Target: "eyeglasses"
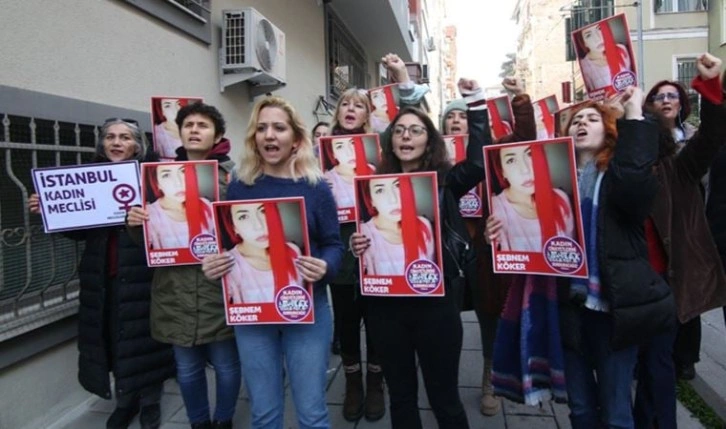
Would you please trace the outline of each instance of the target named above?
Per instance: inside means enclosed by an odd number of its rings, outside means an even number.
[[[412,125],[408,127],[401,125],[396,125],[393,129],[393,135],[398,136],[402,136],[407,130],[411,136],[416,137],[420,136],[426,133],[427,131],[426,127],[418,125]]]
[[[662,102],[666,100],[666,99],[673,100],[679,100],[680,98],[678,93],[671,92],[667,92],[665,93],[661,93],[656,95],[652,97],[653,102]]]
[[[105,125],[111,122],[115,122],[120,121],[129,124],[133,125],[138,128],[139,126],[139,122],[133,119],[123,118],[108,118],[104,120],[104,125]]]

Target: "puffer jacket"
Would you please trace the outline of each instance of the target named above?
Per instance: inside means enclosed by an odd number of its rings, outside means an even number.
[[[597,225],[597,252],[602,290],[605,297],[610,304],[612,324],[611,348],[617,350],[647,341],[653,335],[672,327],[675,322],[675,303],[669,286],[650,266],[644,231],[645,220],[650,213],[658,188],[657,178],[652,170],[658,154],[658,125],[653,119],[640,120],[618,120],[618,139],[614,155],[603,178],[600,191]],[[583,308],[571,301],[569,288],[563,287],[561,297],[564,301],[560,308],[561,329],[563,343],[566,348],[577,351],[581,351],[581,340],[588,327],[581,326],[579,313]]]
[[[152,285],[151,314],[151,334],[157,341],[188,347],[235,338],[233,329],[226,325],[222,286],[221,280],[208,280],[204,275],[200,265],[155,267]],[[219,195],[223,199],[234,167],[234,163],[227,155],[230,149],[230,142],[224,139],[214,147],[208,159],[218,161]],[[183,149],[179,147],[177,161],[186,161],[187,157]],[[142,228],[134,228],[137,234],[141,234]]]

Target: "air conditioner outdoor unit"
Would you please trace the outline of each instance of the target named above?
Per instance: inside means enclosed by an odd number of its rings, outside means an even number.
[[[235,10],[223,10],[221,44],[219,55],[220,92],[226,87],[244,81],[248,81],[255,90],[254,95],[271,91],[285,85],[286,81],[286,71],[285,34],[252,7]]]

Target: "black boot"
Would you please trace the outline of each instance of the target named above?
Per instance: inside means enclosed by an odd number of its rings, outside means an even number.
[[[191,424],[191,429],[213,429],[213,425],[211,421],[207,421],[203,422],[195,423]]]
[[[369,421],[376,421],[381,419],[385,413],[384,392],[383,373],[379,365],[368,365],[366,377],[365,419]],[[374,367],[374,371],[370,370]]]
[[[159,429],[161,422],[161,415],[160,406],[159,402],[154,404],[146,405],[141,408],[139,419],[140,423],[142,429]]]
[[[212,428],[215,429],[231,429],[233,428],[232,424],[232,420],[227,420],[229,421],[215,421],[213,424]]]
[[[138,400],[135,404],[129,407],[123,407],[125,408],[117,407],[112,413],[107,421],[106,426],[107,429],[127,429],[134,417],[138,414],[139,410],[139,405]]]
[[[343,406],[343,417],[348,421],[356,421],[360,419],[364,412],[364,395],[362,375],[360,364],[357,364],[343,367],[346,379],[345,396]]]

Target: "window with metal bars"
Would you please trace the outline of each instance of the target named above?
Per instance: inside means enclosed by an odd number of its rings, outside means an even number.
[[[675,59],[676,73],[675,79],[687,90],[691,107],[691,115],[699,118],[700,100],[700,95],[690,87],[693,80],[698,74],[696,65],[697,59],[696,57],[679,57]]]
[[[657,0],[655,3],[655,13],[674,13],[685,12],[708,11],[708,0]]]
[[[328,97],[332,100],[337,100],[344,90],[352,87],[363,88],[367,87],[366,76],[367,65],[364,50],[355,40],[342,22],[329,8],[327,12],[328,64]]]
[[[211,18],[211,0],[121,0],[131,6],[136,7],[183,32],[207,44],[211,44],[212,39],[211,34],[212,27]]]

